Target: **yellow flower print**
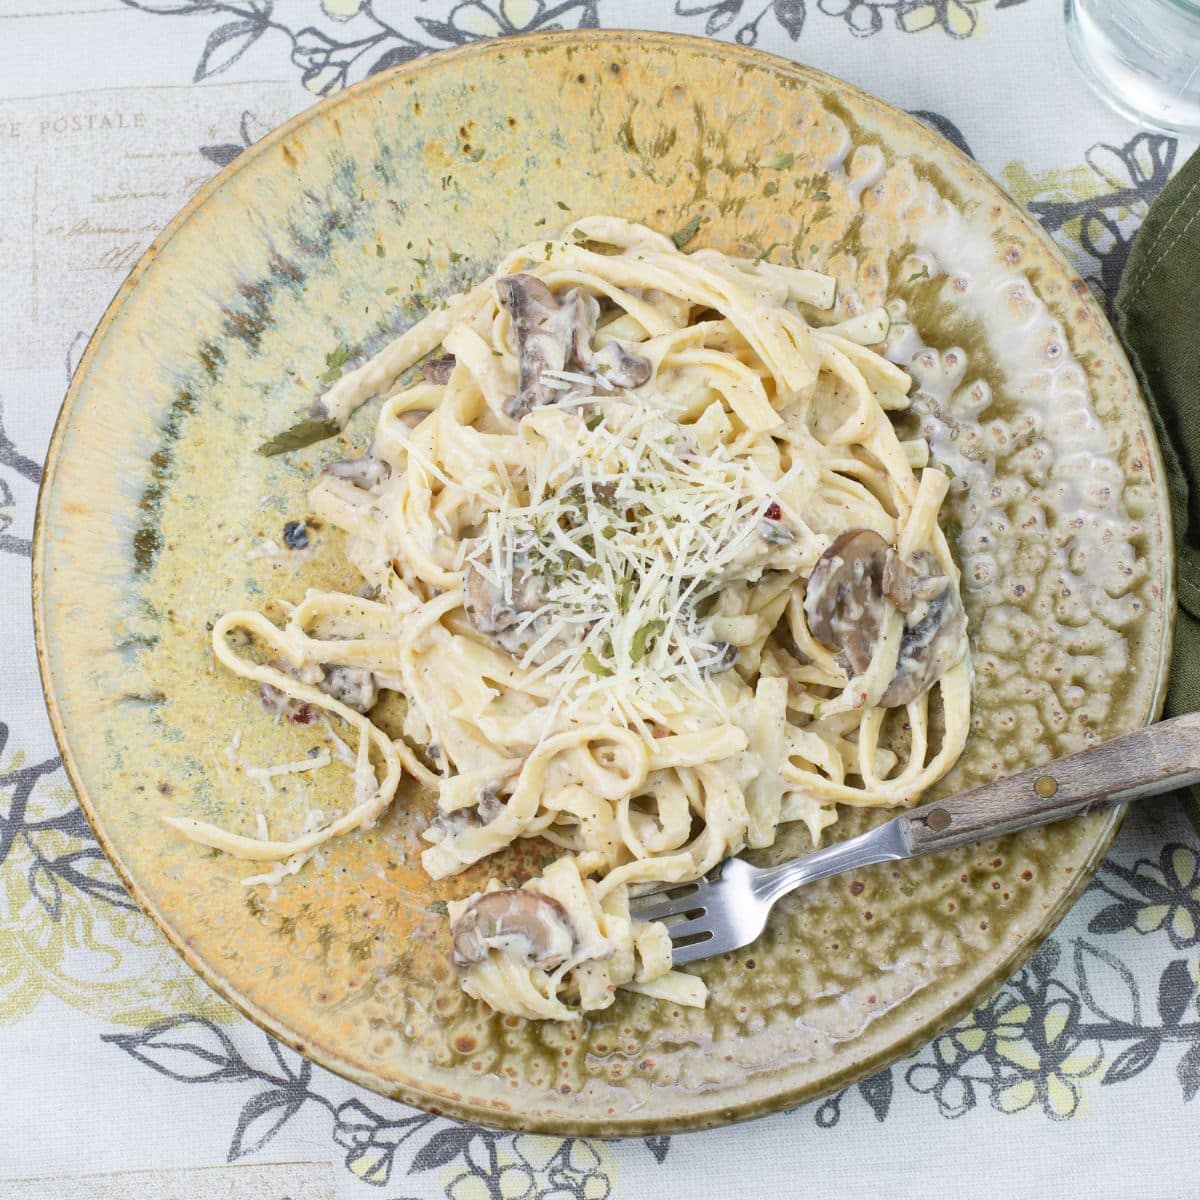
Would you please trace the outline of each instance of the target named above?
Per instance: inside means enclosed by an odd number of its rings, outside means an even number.
[[[486,3],[481,0],[468,0],[453,9],[449,18],[449,24],[454,30],[471,38],[484,38],[515,34],[537,26],[543,14],[544,5],[543,0],[501,0],[500,4]]]
[[[1001,1006],[996,1023],[989,1030],[989,1050],[1000,1075],[991,1099],[995,1107],[1005,1113],[1019,1112],[1038,1104],[1047,1116],[1062,1120],[1078,1115],[1085,1097],[1079,1082],[1097,1073],[1104,1057],[1098,1043],[1083,1041],[1078,1033],[1079,1001],[1054,980],[1027,999],[1019,998]]]
[[[338,21],[347,21],[357,15],[363,7],[364,0],[321,0],[321,6],[326,15]]]
[[[898,18],[898,25],[906,32],[914,33],[938,27],[954,38],[964,39],[972,36],[977,31],[978,15],[975,10],[984,0],[933,0],[927,3],[920,3],[901,13]]]
[[[601,1144],[578,1138],[560,1138],[520,1134],[510,1140],[484,1135],[486,1154],[465,1153],[468,1170],[454,1172],[445,1187],[450,1200],[522,1200],[607,1200],[612,1190],[611,1174],[612,1160]]]
[[[819,11],[827,15],[841,17],[856,36],[863,37],[871,36],[883,30],[885,15],[893,19],[896,27],[905,33],[917,33],[932,29],[940,29],[951,37],[962,39],[971,37],[978,29],[978,8],[989,0],[819,0]]]

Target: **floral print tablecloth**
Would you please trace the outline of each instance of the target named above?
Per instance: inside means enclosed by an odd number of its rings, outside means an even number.
[[[0,0],[0,1197],[447,1197],[451,1200],[783,1196],[1160,1197],[1200,1196],[1196,1135],[1200,1104],[1200,840],[1171,803],[1135,812],[1078,907],[1031,961],[968,1020],[909,1059],[821,1102],[740,1128],[614,1143],[498,1134],[433,1117],[354,1088],[275,1044],[193,976],[130,901],[95,843],[56,758],[37,683],[29,606],[29,561],[39,466],[64,389],[89,332],[120,280],[155,232],[202,182],[280,120],[372,72],[471,40],[567,26],[663,28],[749,44],[834,72],[911,111],[979,160],[1047,227],[1101,298],[1112,300],[1139,218],[1191,146],[1134,128],[1102,108],[1075,75],[1065,49],[1057,0],[236,0]]]

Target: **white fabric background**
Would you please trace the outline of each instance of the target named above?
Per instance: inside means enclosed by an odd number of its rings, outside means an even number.
[[[594,14],[602,26],[659,28],[702,34],[713,19],[726,40],[753,26],[759,47],[838,74],[903,108],[935,113],[952,122],[973,153],[1025,200],[1064,199],[1083,207],[1056,235],[1087,277],[1111,283],[1147,201],[1190,147],[1146,139],[1092,98],[1067,59],[1058,0],[641,0],[471,0],[325,0],[0,0],[0,918],[0,1196],[498,1197],[811,1196],[928,1200],[929,1196],[1162,1198],[1200,1196],[1195,1140],[1200,1033],[1195,992],[1200,965],[1200,874],[1196,836],[1170,805],[1132,815],[1106,868],[1038,962],[1016,979],[982,1024],[1001,1013],[1019,1061],[968,1056],[939,1098],[928,1090],[937,1046],[831,1103],[704,1135],[604,1144],[479,1134],[438,1120],[402,1138],[414,1113],[272,1051],[266,1037],[204,990],[139,914],[128,911],[77,822],[44,714],[33,654],[27,556],[40,462],[73,362],[136,251],[223,157],[314,100],[312,88],[330,82],[302,49],[382,36],[349,71],[349,79],[410,40],[441,49],[460,36],[545,26],[553,7],[566,27]],[[63,864],[80,850],[83,878]],[[122,112],[128,128],[103,127]]]

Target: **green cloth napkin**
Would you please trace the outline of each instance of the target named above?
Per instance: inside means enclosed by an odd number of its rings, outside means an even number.
[[[1148,403],[1163,454],[1173,519],[1176,552],[1178,607],[1175,620],[1175,642],[1165,716],[1200,710],[1200,150],[1173,177],[1152,206],[1134,241],[1114,306],[1115,323]],[[1181,797],[1193,825],[1200,833],[1200,785],[1183,790]]]

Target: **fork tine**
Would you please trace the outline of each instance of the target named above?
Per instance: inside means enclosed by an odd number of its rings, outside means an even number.
[[[701,911],[698,916],[668,926],[667,931],[673,943],[691,935],[705,932],[712,933],[710,920],[706,911]]]
[[[662,921],[672,916],[680,915],[698,909],[703,909],[706,905],[700,900],[698,891],[685,896],[672,899],[664,899],[662,903],[635,910],[631,909],[631,917],[635,920],[645,922]]]
[[[688,907],[695,907],[694,902],[701,891],[701,880],[685,883],[668,884],[630,900],[630,914],[634,919],[644,921],[657,920],[680,911],[686,911]]]
[[[715,934],[712,938],[701,940],[682,947],[674,946],[672,953],[672,965],[676,967],[709,958],[739,947],[735,945],[718,944]]]

